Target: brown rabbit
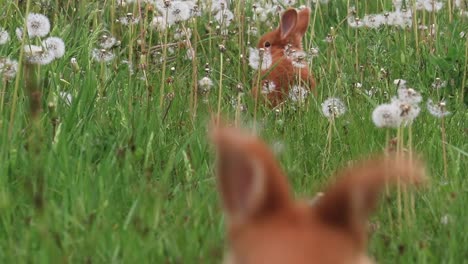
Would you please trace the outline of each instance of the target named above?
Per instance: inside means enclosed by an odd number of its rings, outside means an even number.
[[[376,204],[378,196],[387,183],[417,183],[425,178],[423,166],[416,162],[411,162],[407,159],[383,158],[370,159],[354,165],[340,172],[337,179],[312,206],[306,202],[294,201],[286,178],[271,152],[264,143],[254,136],[234,128],[216,127],[211,130],[211,138],[217,150],[217,177],[220,194],[225,212],[230,253],[226,263],[235,264],[281,263],[302,264],[308,263],[327,264],[372,263],[366,252],[367,237],[366,232],[366,221]]]
[[[302,39],[306,32],[309,24],[310,16],[310,8],[305,8],[299,11],[295,9],[288,9],[282,14],[281,19],[280,26],[276,29],[262,36],[256,48],[262,48],[271,53],[272,61],[271,66],[267,69],[260,72],[261,75],[262,87],[254,87],[253,92],[254,98],[259,98],[259,92],[264,95],[269,102],[274,106],[284,101],[287,97],[291,86],[295,84],[300,84],[304,86],[309,90],[315,91],[315,81],[306,63],[301,60],[305,59],[299,54],[304,54],[302,44]]]

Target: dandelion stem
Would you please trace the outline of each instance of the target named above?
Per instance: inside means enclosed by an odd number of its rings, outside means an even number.
[[[332,137],[332,133],[334,125],[334,119],[333,114],[329,119],[328,128],[326,148],[327,148],[326,157],[323,158],[322,163],[322,170],[326,169],[325,168],[325,165],[329,159],[331,153]]]
[[[1,96],[0,107],[0,116],[4,115],[3,114],[4,103],[4,99],[6,91],[7,82],[6,78],[3,78],[3,81],[1,93],[0,98]],[[0,124],[1,126],[1,122]]]
[[[160,89],[159,108],[162,109],[164,96],[165,87],[166,71],[167,60],[168,34],[168,29],[167,26],[164,30],[164,40],[162,53],[163,63],[161,72]],[[167,21],[168,13],[168,8],[166,8],[166,19]]]
[[[199,37],[197,27],[197,22],[196,18],[197,17],[193,18],[194,28],[194,42],[195,43],[191,44],[186,31],[187,42],[190,44],[189,46],[192,58],[192,87],[190,97],[190,111],[192,122],[193,124],[194,122],[196,117],[197,111],[197,105],[198,83],[197,84],[198,77],[198,62],[196,54],[197,54],[198,38]]]
[[[444,170],[444,179],[447,180],[448,178],[448,165],[447,161],[446,144],[446,134],[445,123],[445,119],[443,115],[441,118],[441,127],[442,145],[443,154]]]
[[[449,16],[449,23],[452,23],[453,17],[453,13],[452,8],[453,10],[452,4],[452,0],[448,0],[450,1],[447,1],[447,5]]]
[[[221,108],[222,91],[223,73],[223,55],[224,51],[221,51],[220,54],[220,67],[219,84],[218,93],[217,112],[217,120],[220,120]]]
[[[465,37],[466,41],[465,52],[465,56],[464,71],[464,75],[462,81],[461,101],[460,103],[464,103],[465,88],[467,84],[468,68],[468,35],[466,36]]]
[[[398,222],[398,226],[401,226],[402,220],[402,196],[401,191],[402,193],[401,186],[401,178],[400,180],[401,175],[397,175],[397,200]],[[397,158],[397,162],[401,162],[402,156],[401,158],[402,150],[402,140],[403,142],[402,135],[402,128],[403,127],[399,126],[397,132],[397,148],[396,152]]]
[[[414,2],[412,6],[413,22],[413,28],[415,41],[416,47],[416,55],[419,56],[419,45],[418,34],[417,16],[416,5]]]

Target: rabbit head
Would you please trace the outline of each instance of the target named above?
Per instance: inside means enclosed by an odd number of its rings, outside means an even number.
[[[305,8],[299,11],[295,9],[288,9],[282,14],[280,24],[278,28],[266,34],[261,37],[258,43],[257,48],[284,49],[288,44],[292,46],[292,48],[302,50],[302,39],[307,31],[310,19],[310,8]]]
[[[226,216],[229,246],[229,253],[227,263],[233,264],[270,263],[289,263],[296,264],[315,263],[319,264],[332,263],[343,263],[366,264],[372,263],[366,254],[367,237],[366,233],[367,219],[375,207],[379,195],[387,184],[419,183],[425,176],[424,167],[417,161],[400,157],[378,157],[355,163],[337,174],[337,178],[312,205],[303,201],[295,201],[286,177],[268,147],[259,139],[238,129],[218,126],[211,130],[211,138],[215,146],[217,155],[217,178],[220,195]]]

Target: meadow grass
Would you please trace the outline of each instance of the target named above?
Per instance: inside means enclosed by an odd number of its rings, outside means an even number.
[[[396,196],[392,194],[383,200],[376,215],[370,221],[373,227],[368,253],[381,263],[468,263],[468,234],[466,230],[468,194],[467,88],[468,18],[454,10],[450,15],[446,7],[437,13],[417,11],[418,19],[426,25],[435,24],[435,36],[428,36],[428,31],[411,28],[383,27],[376,29],[352,29],[347,25],[348,5],[356,6],[357,16],[392,9],[392,1],[331,1],[327,4],[313,5],[311,25],[304,41],[305,51],[315,46],[321,51],[312,61],[311,68],[317,80],[317,97],[310,96],[303,106],[288,101],[278,112],[260,104],[255,114],[251,91],[255,71],[248,67],[248,46],[255,46],[258,37],[248,32],[249,26],[255,26],[261,34],[271,29],[264,23],[253,19],[252,1],[234,1],[229,8],[236,14],[227,36],[220,34],[211,16],[205,14],[176,27],[193,31],[189,42],[196,52],[194,60],[185,59],[188,45],[168,46],[164,43],[174,43],[174,28],[160,32],[151,27],[152,7],[143,4],[117,8],[117,1],[15,1],[1,0],[0,26],[9,31],[11,40],[0,48],[0,56],[20,60],[22,43],[14,35],[14,28],[23,26],[27,11],[44,14],[52,21],[51,35],[61,37],[67,46],[65,56],[47,65],[34,67],[21,63],[16,79],[9,81],[0,78],[4,95],[0,116],[0,263],[142,263],[220,263],[225,247],[225,231],[213,171],[214,157],[206,136],[207,125],[211,115],[220,111],[225,118],[250,127],[255,123],[259,134],[277,150],[279,159],[298,197],[311,197],[322,188],[336,169],[370,153],[381,153],[398,131],[376,128],[370,119],[373,109],[397,93],[393,79],[406,79],[409,85],[422,93],[424,100],[444,98],[451,114],[445,118],[447,174],[445,179],[441,134],[441,120],[430,115],[424,106],[411,128],[403,130],[404,148],[411,136],[411,148],[426,160],[430,179],[429,185],[414,192],[415,215],[401,221],[397,220]],[[329,120],[322,116],[320,104],[329,97],[339,97],[347,104],[348,112],[336,119],[329,134]],[[90,57],[103,35],[112,35],[122,42],[111,50],[116,57],[109,62],[97,62]],[[138,24],[126,26],[114,21],[129,12],[141,17]],[[215,84],[209,92],[200,94],[196,83],[204,76],[211,78]],[[448,83],[444,89],[434,89],[430,86],[438,78]],[[32,104],[31,89],[40,95],[37,105]],[[59,92],[68,92],[73,102],[67,103]],[[329,35],[335,39],[331,44],[323,40]]]

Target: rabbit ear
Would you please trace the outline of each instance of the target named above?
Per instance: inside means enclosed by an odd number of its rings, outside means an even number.
[[[296,24],[297,24],[298,16],[297,11],[294,9],[288,9],[282,14],[280,26],[279,30],[281,39],[284,40],[288,38],[295,30]]]
[[[307,7],[299,11],[298,14],[297,25],[296,23],[295,33],[302,37],[304,36],[308,28],[310,20],[310,15],[311,11],[310,8]]]
[[[408,183],[420,183],[425,180],[425,171],[423,165],[418,162],[400,158],[381,158],[377,159],[372,159],[346,169],[339,173],[339,177],[336,183],[331,186],[317,202],[313,209],[324,223],[345,232],[358,243],[362,245],[365,243],[366,231],[366,222],[369,215],[373,210],[377,202],[379,195],[387,184]]]
[[[242,224],[254,218],[259,217],[264,213],[280,208],[281,206],[289,203],[289,189],[286,180],[280,172],[272,155],[264,145],[254,136],[246,133],[234,128],[218,127],[211,130],[211,137],[217,151],[217,171],[218,185],[220,193],[227,216],[228,223],[232,225]]]

